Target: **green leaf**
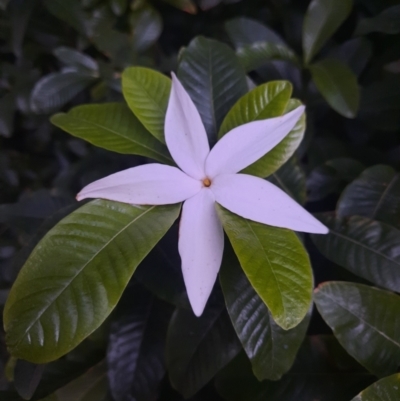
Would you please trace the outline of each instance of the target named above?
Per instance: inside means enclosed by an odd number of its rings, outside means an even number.
[[[89,105],[78,106],[72,109],[67,113],[61,113],[54,115],[51,119],[52,123],[70,134],[83,139],[97,146],[120,153],[127,154],[136,154],[152,158],[167,164],[174,164],[165,145],[162,144],[149,133],[132,113],[127,106],[121,103],[107,103],[109,104]]]
[[[385,378],[378,381],[364,390],[354,398],[353,397],[352,401],[395,401],[400,399],[400,374],[398,373]]]
[[[250,45],[245,45],[237,49],[236,54],[239,60],[246,72],[250,72],[273,60],[278,60],[287,61],[299,66],[299,61],[295,53],[286,45],[267,42],[257,42]]]
[[[388,34],[396,34],[400,33],[399,19],[400,17],[400,5],[395,5],[386,9],[376,16],[372,18],[367,18],[360,20],[357,26],[356,30],[355,35],[364,35],[368,34],[372,32],[380,32]]]
[[[356,117],[358,111],[360,95],[356,77],[352,71],[344,64],[334,59],[325,59],[309,66],[312,77],[316,86],[329,105],[337,112],[345,117],[350,118]]]
[[[309,63],[314,56],[322,47],[349,15],[353,6],[352,0],[342,0],[339,2],[335,0],[312,0],[305,15],[303,27],[303,45],[304,59],[306,63]]]
[[[228,112],[238,99],[247,92],[247,85],[245,72],[238,61],[232,49],[220,42],[202,37],[196,37],[183,52],[180,63],[178,73],[179,78],[191,97],[199,112],[206,129],[211,144],[215,143],[219,129],[223,120]]]
[[[318,217],[330,230],[329,234],[323,236],[319,235],[312,235],[312,239],[320,251],[329,259],[347,269],[353,273],[370,281],[378,285],[394,291],[398,291],[400,287],[400,256],[399,251],[400,235],[400,231],[386,224],[364,217],[354,216],[342,219],[336,218],[331,214],[319,214]]]
[[[22,398],[27,400],[31,399],[37,388],[42,378],[43,372],[45,365],[36,365],[26,361],[22,360],[17,360],[14,370],[14,376],[13,378],[14,386],[18,393]]]
[[[292,91],[292,85],[286,81],[272,81],[257,87],[245,95],[234,105],[225,118],[221,126],[219,137],[220,138],[234,128],[243,124],[258,120],[280,116],[296,108],[302,104],[296,99],[290,99]],[[299,145],[303,137],[305,129],[305,115],[304,113],[294,128],[277,146],[260,159],[242,171],[245,173],[261,177],[265,177],[273,173],[287,161],[293,154]]]
[[[234,250],[247,277],[254,289],[269,309],[275,322],[284,329],[288,330],[298,325],[304,318],[309,309],[312,297],[313,279],[309,258],[301,242],[293,231],[265,225],[244,219],[217,205],[217,211]]]
[[[314,298],[319,312],[333,331],[336,337],[347,352],[376,376],[381,377],[396,372],[400,363],[400,344],[398,335],[400,328],[400,322],[398,318],[400,311],[400,297],[393,293],[359,284],[340,282],[329,282],[322,285],[316,289]],[[367,347],[365,341],[367,338]]]
[[[189,398],[195,394],[213,378],[215,374],[236,356],[240,350],[240,345],[233,328],[223,302],[214,302],[210,300],[208,306],[201,317],[196,317],[192,311],[177,309],[173,316],[168,330],[166,359],[171,385],[182,394],[185,398]]]
[[[99,68],[98,63],[91,57],[87,55],[72,48],[62,46],[57,48],[53,51],[54,55],[63,63],[70,66],[81,68],[85,71],[92,72],[97,72]]]
[[[36,363],[44,363],[57,359],[71,350],[96,329],[100,326],[115,306],[137,266],[166,232],[178,216],[180,209],[180,205],[156,207],[143,207],[102,200],[95,200],[82,207],[64,219],[45,236],[35,249],[21,271],[11,290],[4,310],[4,322],[7,345],[12,355]]]
[[[195,2],[192,0],[161,0],[171,5],[176,8],[186,12],[190,14],[196,14],[197,12],[197,8]]]
[[[284,45],[286,44],[281,37],[271,29],[254,19],[244,17],[241,17],[230,20],[225,23],[225,28],[233,44],[237,47],[241,47],[247,45],[251,45],[257,42],[265,42]]]
[[[225,250],[223,262],[220,273],[220,280],[229,314],[238,336],[252,364],[253,371],[258,380],[278,380],[291,368],[298,350],[304,338],[310,320],[311,312],[296,328],[289,330],[284,330],[276,324],[263,301],[254,290],[242,270],[239,263],[232,250]]]
[[[31,95],[31,107],[34,112],[38,114],[48,114],[52,112],[57,111],[63,106],[73,99],[76,95],[85,89],[97,79],[92,76],[77,72],[63,72],[59,73],[52,73],[40,79],[36,84]]]
[[[359,177],[346,187],[342,194],[337,206],[337,214],[341,217],[356,215],[368,217],[377,220],[382,221],[400,228],[400,175],[392,167],[383,165],[378,165],[366,169]]]
[[[268,177],[268,181],[269,181],[283,190],[300,204],[305,204],[307,196],[306,191],[306,179],[305,174],[303,170],[298,163],[295,157],[292,157],[282,166],[274,173]]]
[[[148,131],[156,138],[163,143],[165,143],[164,132],[164,123],[171,86],[171,79],[158,72],[147,68],[139,67],[130,67],[123,72],[122,79],[122,85],[124,97],[132,111]]]

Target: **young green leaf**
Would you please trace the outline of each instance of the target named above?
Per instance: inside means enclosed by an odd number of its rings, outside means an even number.
[[[271,312],[273,318],[277,324],[286,331],[298,325],[304,318],[309,309],[312,297],[313,278],[309,258],[303,246],[295,233],[290,230],[269,226],[244,219],[218,205],[217,211],[235,252],[248,279],[256,292]]]
[[[357,83],[357,78],[351,70],[344,64],[334,59],[325,59],[309,66],[313,80],[318,89],[327,102],[332,108],[345,117],[350,118],[356,117],[358,110],[360,97],[358,84]]]
[[[400,257],[399,253],[400,231],[384,223],[378,222],[365,217],[354,216],[342,219],[336,218],[331,214],[319,214],[318,217],[331,231],[325,236],[312,235],[312,239],[320,251],[329,259],[347,269],[353,273],[370,281],[377,285],[381,286],[394,291],[398,291],[400,287]]]
[[[217,41],[200,37],[196,37],[183,52],[180,62],[178,73],[178,77],[191,97],[201,116],[211,143],[216,141],[218,131],[225,116],[238,99],[247,92],[247,85],[245,72],[238,61],[232,49],[226,45]]]
[[[330,282],[321,285],[316,289],[314,298],[318,309],[324,319],[332,329],[336,337],[347,352],[376,376],[381,377],[396,372],[400,363],[400,343],[398,335],[400,328],[400,322],[398,318],[400,311],[400,297],[395,294],[375,288],[359,284],[340,282]],[[362,339],[369,339],[367,347]]]
[[[24,266],[11,290],[5,307],[4,318],[7,345],[12,355],[36,363],[45,363],[59,358],[74,348],[103,322],[115,306],[137,266],[170,227],[179,214],[180,205],[154,207],[137,206],[102,200],[95,200],[82,207],[64,219],[47,234],[37,246]]]
[[[312,0],[305,15],[303,27],[303,45],[304,59],[306,63],[310,62],[314,56],[322,47],[349,15],[352,9],[353,4],[352,0],[343,0],[339,1],[333,0]]]
[[[350,401],[395,401],[400,399],[400,374],[398,373],[382,379],[376,382],[364,390],[354,398]]]
[[[148,131],[156,138],[163,143],[165,143],[164,134],[164,123],[171,86],[171,80],[164,75],[156,71],[147,68],[139,67],[130,67],[123,72],[122,79],[122,83],[123,93],[128,105],[135,115]]]
[[[224,258],[220,273],[220,280],[229,314],[238,336],[252,364],[253,372],[260,381],[267,379],[272,380],[279,380],[291,367],[300,346],[304,338],[310,320],[311,312],[296,328],[289,330],[284,330],[276,324],[262,299],[256,293],[243,272],[237,259],[234,254],[232,249],[225,250]]]
[[[121,103],[106,103],[108,104],[88,105],[83,105],[74,108],[67,113],[60,113],[55,115],[51,118],[51,122],[61,129],[77,137],[85,140],[97,146],[116,152],[126,154],[136,154],[152,158],[161,162],[169,164],[174,164],[165,145],[162,144],[148,132],[127,106]]]

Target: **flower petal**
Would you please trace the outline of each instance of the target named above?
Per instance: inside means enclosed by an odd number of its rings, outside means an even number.
[[[209,189],[204,188],[201,192],[186,201],[183,206],[180,224],[179,243],[179,251],[182,262],[182,270],[189,299],[193,310],[196,316],[200,316],[203,312],[207,301],[215,283],[217,275],[221,265],[224,243],[223,229],[216,212],[214,196]]]
[[[193,178],[202,179],[205,177],[204,170],[204,164],[210,149],[209,146],[206,132],[199,113],[190,97],[176,76],[172,72],[172,86],[165,121],[165,138],[167,146],[174,160],[181,169]]]
[[[200,191],[202,187],[201,181],[193,179],[177,168],[160,164],[148,164],[129,169],[116,173],[94,182],[83,188],[77,196],[78,200],[89,198],[99,198],[117,201],[131,204],[148,205],[158,205],[179,203],[191,197]]]
[[[219,174],[226,174],[237,173],[253,163],[266,154],[285,138],[288,133],[292,130],[305,110],[305,106],[301,106],[282,116],[268,119],[255,121],[236,127],[219,140],[210,153],[205,164],[205,169],[207,176],[211,178],[215,177]]]
[[[249,175],[241,174],[226,174],[217,176],[213,181],[211,188],[217,202],[227,209],[247,219],[277,227],[287,228],[292,230],[304,232],[324,234],[328,233],[328,229],[288,195],[283,191],[269,182],[260,178]]]

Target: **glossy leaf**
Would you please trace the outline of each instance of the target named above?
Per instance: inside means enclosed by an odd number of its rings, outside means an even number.
[[[383,165],[378,165],[366,169],[359,177],[346,187],[342,194],[337,206],[337,214],[342,217],[356,215],[363,216],[388,223],[400,228],[400,175],[392,167]]]
[[[150,134],[133,114],[128,107],[121,103],[107,103],[109,104],[89,105],[83,105],[74,108],[67,113],[60,113],[55,115],[51,118],[51,122],[58,127],[75,136],[105,149],[125,154],[136,154],[152,158],[167,164],[172,164],[173,162],[165,145],[162,144]]]
[[[310,66],[311,74],[315,84],[322,95],[332,108],[345,117],[349,118],[353,118],[357,115],[359,104],[360,95],[356,77],[348,67],[337,60],[333,59],[326,59]]]
[[[295,157],[292,157],[275,172],[268,177],[268,181],[269,181],[283,190],[300,204],[305,204],[307,195],[306,192],[306,179],[305,174],[301,167],[297,162]]]
[[[303,27],[303,45],[304,59],[306,63],[309,63],[314,56],[322,47],[349,15],[352,9],[353,4],[352,0],[343,0],[339,2],[335,0],[312,0],[305,15]]]
[[[238,99],[247,92],[247,85],[245,72],[239,63],[233,51],[226,45],[217,41],[200,37],[196,37],[183,52],[180,61],[178,76],[183,85],[191,97],[199,112],[206,129],[210,142],[215,143],[218,131],[225,116]]]
[[[285,45],[285,43],[279,35],[271,29],[254,19],[244,17],[241,17],[230,20],[225,23],[225,28],[233,44],[238,48],[247,45],[251,45],[257,42],[266,42],[276,44]]]
[[[166,358],[169,375],[172,386],[186,398],[190,397],[207,384],[214,376],[221,369],[237,355],[240,350],[240,344],[232,327],[230,320],[223,303],[219,301],[214,303],[211,301],[201,317],[196,317],[192,311],[182,310],[176,310],[170,323],[167,336],[167,349]]]
[[[98,71],[99,67],[97,62],[91,57],[87,55],[72,48],[63,46],[55,49],[53,53],[61,62],[67,65],[76,67],[81,68],[88,71]]]
[[[368,218],[356,216],[342,219],[336,218],[331,214],[321,214],[317,217],[330,229],[329,235],[323,236],[312,235],[312,239],[320,251],[329,259],[347,269],[353,273],[370,281],[377,285],[396,291],[400,290],[400,254],[399,249],[400,235],[400,231],[385,224]]]
[[[395,401],[400,399],[400,374],[398,373],[382,379],[376,382],[364,390],[351,401]]]
[[[287,45],[267,42],[257,42],[250,45],[245,45],[237,49],[236,54],[244,69],[248,72],[255,70],[270,61],[276,60],[287,61],[292,63],[298,66],[299,61],[296,55]]]
[[[400,362],[400,344],[398,335],[400,328],[400,322],[398,318],[400,311],[400,297],[393,293],[359,284],[340,282],[332,282],[321,285],[316,289],[314,298],[318,309],[324,319],[332,329],[336,337],[347,352],[374,374],[380,377],[396,372]],[[365,339],[368,339],[368,346],[365,346]]]
[[[303,246],[294,232],[289,230],[265,225],[241,218],[218,205],[217,210],[226,232],[243,269],[252,286],[271,312],[273,318],[278,325],[284,329],[288,330],[298,325],[304,318],[310,306],[312,295],[313,280],[311,268],[308,256]]]
[[[290,83],[286,81],[273,81],[257,87],[245,95],[234,105],[225,118],[222,124],[219,134],[220,138],[234,128],[240,125],[253,121],[279,116],[293,110],[302,104],[296,99],[290,99],[292,91],[292,87]],[[265,177],[273,173],[289,159],[297,148],[303,137],[305,128],[305,115],[303,115],[292,131],[274,148],[266,155],[242,171],[245,173],[258,176]]]
[[[75,347],[102,323],[115,306],[137,266],[169,228],[177,217],[180,209],[178,205],[158,207],[142,207],[101,200],[96,200],[87,204],[64,219],[45,236],[35,249],[21,271],[10,293],[5,307],[4,322],[9,350],[15,356],[36,363],[43,363],[57,359]]]
[[[364,35],[368,34],[372,32],[380,32],[388,34],[396,34],[400,33],[399,21],[400,15],[400,5],[395,5],[386,9],[376,16],[371,18],[367,18],[360,20],[355,33],[357,35]]]
[[[130,67],[123,72],[122,79],[122,83],[123,93],[128,105],[135,115],[148,131],[156,138],[163,143],[165,143],[164,134],[164,123],[171,86],[171,79],[158,72],[147,68],[139,67]]]
[[[239,263],[232,250],[225,250],[224,258],[220,273],[220,280],[229,314],[238,336],[252,364],[253,372],[260,381],[267,379],[272,380],[279,380],[291,367],[300,346],[304,338],[310,319],[310,313],[296,328],[289,330],[284,330],[275,323],[265,304],[252,287],[242,270]]]
[[[52,73],[44,77],[36,83],[31,95],[31,107],[34,112],[40,114],[48,114],[58,110],[74,98],[79,93],[85,89],[97,79],[87,74],[83,74],[78,72],[62,72],[60,73]]]
[[[158,394],[158,388],[165,373],[164,358],[166,333],[172,308],[156,299],[148,292],[136,285],[129,288],[117,308],[117,317],[112,320],[107,354],[108,372],[111,392],[115,401],[125,401],[129,399],[142,400],[156,399]]]

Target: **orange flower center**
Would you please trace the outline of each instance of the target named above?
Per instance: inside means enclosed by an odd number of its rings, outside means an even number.
[[[211,185],[211,180],[209,178],[205,178],[204,180],[203,178],[203,183],[204,187],[210,187]]]

